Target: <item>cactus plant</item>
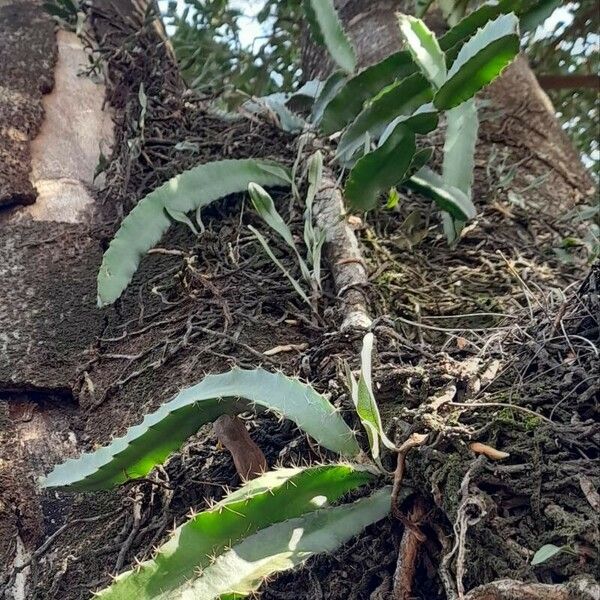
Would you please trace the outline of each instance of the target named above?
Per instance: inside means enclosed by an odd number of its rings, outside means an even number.
[[[173,399],[145,417],[141,424],[131,427],[124,436],[113,440],[111,444],[76,459],[70,459],[55,468],[41,483],[42,487],[66,487],[76,490],[91,490],[106,489],[128,480],[143,477],[164,460],[204,424],[212,421],[222,414],[245,412],[257,405],[290,419],[326,448],[349,457],[358,455],[359,447],[353,433],[330,402],[311,387],[280,373],[271,373],[262,369],[250,370],[235,369],[227,373],[206,376],[200,383],[183,390]]]
[[[183,172],[165,183],[140,200],[124,220],[104,255],[98,276],[98,306],[109,305],[117,300],[130,282],[143,255],[158,242],[171,224],[167,209],[173,214],[189,212],[207,205],[219,198],[245,190],[251,181],[266,186],[290,186],[290,177],[287,169],[270,161],[254,159],[216,161],[198,166]]]
[[[170,539],[160,547],[153,558],[139,564],[136,569],[123,573],[116,578],[112,585],[98,595],[103,600],[152,600],[163,597],[177,597],[176,592],[192,579],[199,569],[205,569],[211,565],[210,557],[226,552],[227,548],[265,527],[294,518],[323,507],[339,499],[343,494],[372,480],[374,475],[367,468],[342,464],[333,464],[301,468],[288,468],[271,471],[248,483],[208,509],[194,515],[174,532]]]
[[[346,493],[373,480],[378,469],[367,465],[337,463],[333,464],[278,469],[264,474],[200,513],[191,515],[156,552],[152,558],[119,575],[110,586],[95,595],[103,600],[234,600],[255,592],[268,576],[303,563],[314,554],[334,550],[368,525],[386,517],[391,507],[391,487],[386,487],[353,503],[329,507]],[[198,384],[186,389],[108,446],[57,466],[43,483],[43,487],[64,487],[77,490],[103,489],[146,474],[203,424],[226,412],[238,412],[259,405],[291,419],[324,446],[334,451],[365,461],[353,433],[330,402],[311,387],[281,374],[264,371],[235,369],[227,373],[208,376]],[[359,417],[367,432],[373,459],[383,474],[379,459],[379,441],[395,452],[394,444],[385,436],[371,383],[371,357],[374,339],[371,333],[363,339],[361,372],[358,382],[350,375],[352,397]]]

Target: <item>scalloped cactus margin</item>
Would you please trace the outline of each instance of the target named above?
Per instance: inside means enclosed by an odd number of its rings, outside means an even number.
[[[303,563],[314,554],[333,551],[359,533],[366,527],[386,517],[390,510],[390,487],[385,487],[351,504],[320,510],[270,526],[259,531],[216,558],[213,564],[206,568],[199,577],[192,581],[179,592],[168,596],[169,600],[217,600],[240,598],[257,591],[265,579],[276,573],[290,569]]]
[[[324,447],[347,457],[357,456],[360,450],[354,434],[331,403],[310,386],[279,373],[271,373],[259,368],[255,370],[234,369],[222,374],[206,376],[201,382],[180,392],[173,399],[145,417],[141,424],[131,427],[124,436],[113,440],[110,444],[76,459],[70,459],[59,465],[40,483],[43,488],[56,487],[78,490],[92,490],[107,489],[125,481],[146,476],[156,465],[160,464],[203,425],[214,420],[222,414],[244,412],[258,405],[291,420]]]
[[[199,570],[211,567],[211,557],[227,552],[230,546],[266,527],[322,508],[338,500],[346,493],[371,481],[375,476],[368,468],[343,464],[332,464],[308,467],[286,468],[269,472],[249,482],[210,508],[192,516],[181,526],[176,529],[170,539],[159,548],[153,558],[138,564],[135,569],[120,574],[109,587],[98,593],[100,600],[154,600],[158,598],[175,597],[179,590],[196,577]]]
[[[291,183],[289,169],[271,161],[256,159],[240,159],[215,161],[194,167],[169,180],[140,200],[134,209],[125,218],[104,255],[98,275],[98,306],[110,305],[118,299],[129,284],[137,269],[142,256],[158,242],[172,224],[166,209],[177,213],[184,213],[201,208],[222,197],[246,190],[251,181],[267,187],[272,186],[290,187]]]

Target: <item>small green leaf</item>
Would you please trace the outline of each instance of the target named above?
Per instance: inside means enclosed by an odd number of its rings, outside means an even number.
[[[352,73],[356,65],[356,57],[354,49],[344,31],[333,4],[333,0],[304,0],[304,10],[315,41],[326,47],[334,61],[346,72]]]
[[[291,274],[279,260],[272,251],[267,241],[261,233],[253,227],[249,226],[249,230],[253,233],[263,248],[265,252],[272,261],[286,277],[290,282],[292,286],[301,298],[309,307],[313,308],[312,303],[302,288],[300,284]]]
[[[559,547],[553,544],[547,544],[538,549],[531,561],[531,565],[535,566],[544,562],[545,562],[556,555],[564,551],[565,547]]]
[[[286,243],[294,252],[298,261],[303,277],[306,281],[310,283],[310,273],[306,264],[299,252],[296,245],[291,232],[283,219],[276,210],[273,200],[266,190],[255,183],[250,183],[248,189],[254,207],[259,214],[265,221]]]
[[[407,47],[411,54],[414,60],[420,68],[422,72],[433,85],[438,89],[444,83],[446,76],[446,65],[445,56],[441,49],[435,36],[420,19],[407,15],[402,14],[398,16],[400,30],[406,42]]]
[[[412,158],[411,163],[407,172],[405,175],[405,180],[412,178],[415,174],[421,170],[429,161],[433,155],[434,151],[434,147],[425,147],[427,148],[422,148],[416,151]]]
[[[490,22],[463,45],[448,74],[446,82],[437,92],[433,101],[435,105],[439,110],[452,108],[467,100],[484,87],[493,81],[510,63],[518,53],[520,43],[518,29],[518,20],[514,13],[502,15],[495,20]]]
[[[323,154],[318,150],[308,159],[308,180],[309,186],[306,199],[306,214],[305,219],[309,218],[312,222],[312,210],[313,204],[316,194],[320,187],[322,179],[323,169]]]
[[[391,187],[389,191],[387,201],[385,207],[387,209],[393,209],[398,205],[400,198],[398,191],[395,187]]]
[[[443,210],[450,213],[457,219],[466,220],[473,218],[476,214],[476,210],[472,202],[465,193],[455,187],[446,184],[441,176],[437,174],[427,167],[424,167],[404,183],[406,186],[416,190],[431,198]]]
[[[169,600],[214,599],[230,599],[244,597],[258,590],[265,578],[273,574],[290,569],[303,563],[314,554],[333,551],[359,533],[367,526],[386,517],[390,509],[390,487],[385,487],[370,496],[349,504],[317,511],[273,525],[254,534],[221,555],[196,578],[192,580],[177,593],[169,596]]]
[[[296,251],[295,243],[291,232],[283,219],[276,209],[272,198],[265,189],[256,183],[252,182],[248,184],[248,191],[254,208],[263,219],[288,245],[288,246]]]
[[[381,440],[388,449],[395,450],[395,446],[387,437],[384,431],[378,406],[373,393],[371,371],[374,337],[372,333],[367,333],[363,339],[363,345],[361,353],[361,370],[359,379],[357,385],[352,387],[352,395],[357,413],[366,432],[368,437],[372,456],[375,461],[379,461],[379,440]]]
[[[367,134],[372,139],[377,139],[394,118],[404,115],[411,115],[422,105],[432,100],[433,93],[429,82],[420,73],[416,73],[403,80],[390,86],[379,94],[357,117],[348,127],[340,140],[337,150],[337,156],[344,160],[349,160],[357,149],[361,147]]]
[[[69,459],[57,467],[42,481],[42,487],[66,487],[76,490],[89,490],[108,489],[122,482],[146,476],[156,465],[161,463],[203,425],[213,421],[222,414],[235,414],[249,410],[257,405],[290,419],[323,446],[346,456],[357,456],[359,448],[353,433],[330,402],[308,385],[279,373],[271,373],[262,369],[250,370],[234,369],[225,373],[207,376],[199,383],[181,391],[170,401],[144,417],[142,423],[129,428],[124,436],[115,439],[109,444],[93,452],[84,454],[77,459]]]
[[[200,235],[194,224],[184,212],[178,211],[165,207],[165,210],[170,217],[174,220],[182,223],[188,226],[188,228],[192,231],[194,235]]]
[[[402,51],[393,54],[381,61],[364,69],[344,84],[336,95],[329,100],[324,110],[321,125],[322,130],[328,135],[340,130],[360,113],[367,101],[378,94],[383,89],[397,81],[401,80],[416,72],[417,68],[408,51]]]
[[[366,211],[373,209],[377,204],[378,197],[389,190],[389,188],[402,182],[409,167],[415,151],[415,134],[402,123],[399,123],[382,146],[360,158],[352,169],[345,186],[344,195],[352,209]]]
[[[170,597],[189,581],[197,577],[199,572],[211,564],[211,556],[223,553],[232,545],[266,527],[325,507],[338,500],[346,493],[372,480],[374,475],[364,467],[340,464],[322,466],[287,468],[271,471],[247,483],[210,508],[195,515],[175,530],[170,538],[158,549],[153,558],[137,565],[135,569],[120,574],[109,587],[99,592],[98,597],[104,600],[154,600]]]

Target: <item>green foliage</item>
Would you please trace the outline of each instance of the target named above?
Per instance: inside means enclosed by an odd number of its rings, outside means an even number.
[[[169,596],[170,600],[184,600],[188,598],[196,598],[200,600],[240,598],[255,592],[268,576],[294,567],[303,563],[314,554],[333,551],[371,524],[384,518],[390,511],[390,488],[383,488],[371,496],[346,505],[320,510],[270,526],[247,538],[221,555],[195,579],[182,588],[180,593]]]
[[[470,197],[473,180],[474,164],[474,155],[478,131],[478,124],[477,109],[473,100],[469,100],[446,112],[447,126],[444,148],[443,171],[443,177],[445,182],[457,188]]]
[[[475,216],[476,210],[470,198],[463,192],[457,188],[446,183],[441,176],[437,174],[427,167],[423,167],[405,183],[407,186],[420,192],[435,201],[438,206],[456,219],[463,221],[469,220]]]
[[[489,22],[463,45],[448,73],[446,80],[435,95],[433,102],[438,109],[450,109],[473,97],[477,92],[490,83],[506,68],[519,52],[518,18],[512,14],[502,15],[493,21]]]
[[[410,115],[424,103],[431,101],[433,94],[431,87],[428,82],[421,74],[416,73],[382,90],[345,130],[340,140],[337,150],[337,155],[343,159],[349,160],[358,148],[364,144],[365,138],[368,134],[370,139],[378,138],[392,120],[401,115]]]
[[[316,42],[326,47],[332,58],[340,68],[349,73],[354,72],[356,65],[356,57],[354,49],[344,30],[335,10],[332,0],[303,0],[303,5],[312,36]]]
[[[310,281],[310,273],[306,264],[299,252],[295,243],[291,232],[283,219],[276,209],[272,197],[261,186],[255,183],[250,183],[248,187],[248,191],[255,209],[258,213],[269,226],[273,230],[278,234],[295,253],[303,275],[307,281]]]
[[[334,71],[324,83],[321,90],[314,103],[311,115],[311,122],[317,125],[321,124],[324,114],[325,109],[328,107],[334,97],[337,97],[339,92],[345,84],[347,80],[347,74],[342,71]]]
[[[415,134],[403,123],[398,123],[383,145],[359,159],[352,169],[345,186],[344,195],[351,208],[357,210],[366,211],[375,208],[377,204],[377,198],[391,187],[402,182],[411,164],[412,158],[415,152]]]
[[[221,93],[229,109],[240,102],[240,91],[243,97],[254,96],[262,97],[282,90],[292,90],[297,83],[300,66],[299,46],[291,41],[301,36],[302,10],[298,0],[264,0],[255,17],[265,31],[264,35],[249,48],[242,43],[241,34],[246,14],[226,0],[184,0],[184,10],[180,10],[181,3],[171,2],[167,14],[167,21],[173,31],[171,38],[185,79],[192,88],[207,93]]]
[[[156,465],[160,464],[204,424],[214,421],[219,415],[243,412],[258,406],[290,419],[323,446],[335,452],[352,457],[360,451],[352,432],[332,405],[311,387],[280,373],[270,373],[262,369],[252,370],[235,369],[227,373],[206,376],[201,382],[178,393],[173,399],[145,417],[141,424],[131,427],[124,436],[113,440],[110,444],[77,459],[70,459],[55,468],[42,483],[42,487],[58,487],[76,490],[91,490],[106,489],[128,480],[146,476]]]
[[[172,535],[156,552],[152,559],[145,561],[132,570],[120,574],[111,585],[98,594],[102,600],[155,600],[159,598],[174,598],[196,578],[201,570],[211,566],[211,557],[223,554],[231,546],[240,542],[245,538],[268,526],[298,517],[326,506],[338,500],[346,493],[369,482],[374,477],[365,467],[338,464],[310,467],[285,468],[269,472],[249,482],[208,509],[191,516],[186,522],[175,530]]]
[[[399,25],[413,63],[421,72],[412,74],[380,91],[372,90],[374,97],[344,131],[338,145],[337,155],[343,164],[353,165],[353,156],[359,148],[365,147],[365,155],[354,164],[346,183],[345,194],[351,207],[362,210],[374,209],[378,197],[391,188],[411,178],[410,185],[429,196],[450,215],[444,217],[448,240],[455,239],[467,215],[474,216],[475,209],[471,201],[471,189],[478,121],[472,96],[496,77],[516,55],[519,47],[518,20],[514,14],[501,15],[478,30],[479,17],[490,15],[484,11],[475,19],[458,23],[449,36],[439,42],[421,20],[404,15],[399,15]],[[437,124],[439,110],[448,110],[448,126],[444,160],[444,169],[441,177],[429,170],[411,169],[412,156],[418,151],[414,134],[430,132]],[[452,43],[450,71],[445,72],[449,56],[442,51]],[[371,142],[379,137],[377,149],[370,150]],[[421,152],[418,163],[422,164],[426,154]]]
[[[368,437],[371,455],[376,462],[380,458],[379,445],[380,439],[389,450],[395,450],[395,445],[389,440],[384,431],[378,406],[373,393],[371,372],[374,337],[372,333],[364,335],[361,356],[361,370],[358,382],[354,379],[352,372],[347,367],[347,373],[352,399],[359,417]]]
[[[518,12],[520,19],[521,30],[524,32],[533,31],[549,17],[550,17],[556,8],[563,4],[562,0],[539,0],[534,2],[522,2],[522,8]]]
[[[270,227],[274,231],[286,242],[287,246],[293,250],[303,278],[313,292],[321,290],[321,257],[322,249],[325,239],[325,232],[314,225],[313,203],[321,183],[323,166],[323,158],[321,152],[317,151],[309,158],[307,172],[309,186],[305,202],[303,239],[306,250],[306,262],[302,256],[287,225],[276,209],[272,198],[262,187],[254,183],[250,184],[248,189],[253,205],[257,212]],[[316,309],[300,284],[284,266],[275,255],[266,239],[253,226],[248,227],[258,240],[269,257],[288,279],[298,294],[312,309]],[[297,186],[293,185],[294,195],[298,197]]]
[[[200,3],[195,0],[185,0],[185,13],[180,15],[173,6],[170,12],[173,29],[172,41],[187,78],[196,87],[212,92],[224,92],[229,106],[241,101],[236,89],[242,91],[244,100],[249,96],[266,96],[278,91],[295,89],[301,79],[300,60],[301,33],[304,14],[302,4],[296,0],[260,0],[255,3],[258,8],[257,18],[263,30],[251,49],[240,42],[240,31],[245,25],[246,15],[227,0],[212,0]],[[557,21],[554,31],[542,30],[538,27],[559,3],[555,0],[502,0],[476,6],[477,3],[448,0],[444,9],[452,22],[461,14],[469,13],[439,39],[439,47],[446,53],[448,68],[465,42],[480,28],[501,15],[513,12],[519,16],[522,32],[537,32],[528,36],[527,52],[537,73],[571,76],[597,74],[599,55],[597,41],[600,14],[594,0],[586,0],[565,4],[560,9],[565,18]],[[415,72],[416,66],[409,52],[397,52],[385,60],[362,71],[342,85],[339,94],[328,102],[323,98],[318,110],[324,109],[321,129],[327,134],[338,131],[355,118],[369,100],[385,87]],[[600,156],[596,133],[598,106],[597,88],[565,88],[547,90],[565,127],[583,153],[587,164],[594,165]],[[426,0],[415,3],[415,15],[421,17],[432,2]],[[319,123],[318,113],[312,122]]]
[[[327,465],[285,468],[265,473],[202,512],[191,515],[149,559],[117,577],[111,585],[96,595],[104,600],[167,600],[240,598],[257,591],[267,577],[300,564],[316,553],[333,551],[367,526],[385,517],[390,510],[390,487],[385,487],[353,503],[329,507],[348,492],[373,481],[377,471],[369,466],[336,463]],[[228,373],[207,376],[202,382],[185,390],[110,445],[76,460],[69,460],[56,468],[43,483],[43,487],[68,487],[74,490],[96,490],[144,475],[156,464],[161,462],[201,425],[226,412],[240,412],[258,405],[290,418],[322,444],[335,452],[357,457],[361,452],[353,434],[330,403],[311,387],[280,374],[235,369]],[[371,382],[373,335],[368,333],[364,338],[359,381],[350,378],[353,402],[369,437],[373,457],[379,465],[379,440],[392,450],[397,450],[384,433]],[[309,186],[317,186],[322,166],[319,153],[309,163]],[[258,200],[268,212],[268,203],[259,194]]]
[[[419,67],[427,79],[437,88],[443,84],[446,78],[446,59],[435,36],[420,19],[406,15],[399,15],[399,26],[404,39],[414,61]]]
[[[561,553],[576,554],[569,546],[562,546],[560,547],[553,544],[546,544],[538,549],[534,555],[531,561],[531,565],[534,566],[541,564],[549,560],[553,557]]]
[[[165,209],[181,213],[199,209],[224,196],[245,190],[251,181],[267,186],[290,186],[289,174],[285,168],[272,162],[255,159],[217,161],[192,168],[171,179],[140,200],[136,206],[124,220],[104,255],[98,276],[98,306],[106,306],[118,299],[131,280],[143,255],[158,242],[172,223]]]
[[[381,61],[364,69],[346,82],[336,95],[330,98],[323,111],[323,117],[320,124],[322,131],[326,134],[331,134],[342,129],[360,113],[367,101],[381,90],[402,79],[416,72],[417,69],[408,51],[401,51],[393,54]]]
[[[253,233],[270,259],[286,277],[296,292],[305,303],[312,309],[313,307],[311,301],[298,281],[281,262],[275,255],[270,247],[268,242],[264,236],[255,228],[252,226],[248,226],[249,230]]]
[[[598,134],[600,99],[597,84],[592,87],[569,86],[569,79],[575,76],[597,77],[600,70],[600,48],[598,42],[598,32],[600,28],[600,14],[596,0],[580,0],[579,2],[569,3],[561,8],[561,19],[556,19],[553,29],[537,30],[535,35],[530,35],[526,48],[530,63],[537,74],[558,76],[564,78],[566,87],[546,90],[565,129],[583,156],[585,163],[598,179],[598,165],[600,161],[600,140]]]
[[[471,190],[473,182],[475,163],[475,149],[477,141],[478,127],[477,109],[473,98],[450,110],[446,114],[447,123],[442,172],[443,179],[447,184],[460,190],[471,200]],[[447,240],[452,243],[460,233],[463,224],[462,220],[456,219],[448,212],[444,222]]]

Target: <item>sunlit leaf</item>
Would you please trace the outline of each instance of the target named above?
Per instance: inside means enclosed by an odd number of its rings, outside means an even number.
[[[266,577],[292,568],[303,563],[314,554],[333,551],[359,533],[367,526],[384,518],[390,511],[390,487],[380,489],[369,497],[360,499],[354,503],[312,512],[300,517],[279,523],[255,533],[216,558],[197,578],[193,579],[176,594],[169,596],[169,600],[213,599],[217,598],[231,600],[256,592]]]
[[[66,487],[77,490],[90,490],[107,489],[125,481],[146,476],[156,465],[160,464],[203,425],[213,421],[221,415],[247,411],[257,405],[282,415],[291,420],[325,447],[347,456],[355,456],[360,450],[352,432],[330,402],[311,387],[280,373],[271,373],[262,369],[250,370],[234,369],[225,373],[207,376],[197,384],[182,390],[170,401],[159,407],[156,411],[145,416],[141,424],[129,428],[125,435],[91,453],[86,453],[75,459],[69,459],[56,467],[42,482],[42,487]]]
[[[476,93],[494,80],[515,57],[519,51],[518,18],[512,14],[502,15],[495,20],[488,23],[484,28],[480,30],[463,45],[448,73],[447,80],[435,95],[433,102],[438,109],[450,109],[469,99]]]
[[[211,507],[190,517],[184,524],[177,528],[166,542],[158,548],[153,558],[137,565],[135,569],[120,574],[109,587],[101,591],[98,596],[102,600],[157,600],[172,597],[202,570],[211,564],[211,557],[223,553],[232,545],[264,528],[323,508],[336,501],[347,492],[364,484],[374,478],[367,469],[357,466],[333,464],[320,466],[287,468],[269,472],[249,482]]]
[[[410,52],[414,60],[425,76],[434,86],[438,88],[444,83],[446,76],[446,65],[445,56],[439,45],[436,37],[420,19],[407,15],[402,14],[398,16],[400,30],[402,35],[406,42],[406,46]]]

